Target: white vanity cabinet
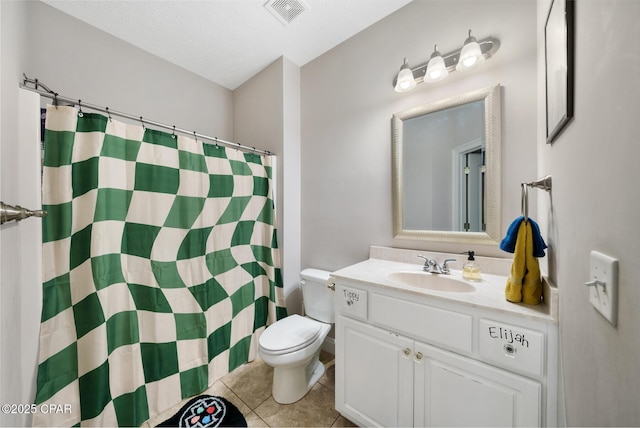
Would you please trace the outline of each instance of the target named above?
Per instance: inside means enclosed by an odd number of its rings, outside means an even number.
[[[540,383],[495,367],[421,343],[416,343],[415,352],[419,359],[414,367],[414,426],[485,426],[498,427],[521,426],[540,426],[541,396],[542,387]]]
[[[336,346],[336,407],[338,411],[354,422],[364,426],[404,427],[413,426],[413,402],[414,398],[413,383],[413,340],[340,315],[336,321],[336,339],[340,340],[341,346]]]
[[[361,426],[555,426],[555,404],[556,399],[555,382],[549,382],[548,377],[556,373],[556,360],[547,358],[549,340],[556,340],[555,325],[542,321],[521,319],[501,313],[381,287],[338,281],[335,288],[336,322],[336,409],[347,418]]]

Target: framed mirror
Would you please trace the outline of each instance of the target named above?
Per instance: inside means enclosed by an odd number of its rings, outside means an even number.
[[[394,114],[392,118],[392,172],[394,239],[417,239],[446,242],[497,244],[501,238],[501,107],[500,84]]]

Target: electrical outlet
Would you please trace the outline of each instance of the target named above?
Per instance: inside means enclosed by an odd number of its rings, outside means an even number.
[[[590,264],[590,281],[585,284],[590,287],[590,302],[598,312],[604,316],[611,324],[615,326],[617,322],[617,305],[618,283],[618,260],[596,251],[591,251]]]

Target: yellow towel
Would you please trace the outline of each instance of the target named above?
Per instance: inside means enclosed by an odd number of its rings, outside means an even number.
[[[522,302],[531,305],[536,305],[540,303],[542,294],[542,287],[541,274],[538,259],[533,256],[533,233],[531,223],[527,221],[527,237],[525,246],[526,260],[526,271],[522,285]]]
[[[513,261],[511,269],[511,274],[507,281],[505,292],[506,299],[511,302],[521,302],[522,298],[522,284],[526,271],[526,252],[525,248],[527,231],[526,222],[522,221],[518,228]]]
[[[510,277],[508,278],[505,290],[506,299],[511,302],[522,302],[526,304],[534,305],[539,304],[542,293],[542,284],[538,260],[533,255],[533,236],[531,223],[523,221],[520,225],[518,231]]]

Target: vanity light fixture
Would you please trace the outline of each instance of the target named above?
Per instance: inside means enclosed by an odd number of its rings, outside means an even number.
[[[394,83],[394,88],[396,92],[406,92],[411,90],[416,87],[416,82],[414,78],[414,75],[408,63],[407,58],[404,58],[404,62],[400,69],[400,70]]]
[[[462,48],[461,48],[441,56],[436,44],[429,61],[414,68],[410,68],[406,57],[399,72],[393,82],[393,85],[396,92],[406,92],[412,90],[418,84],[424,82],[430,83],[439,81],[447,77],[449,73],[455,70],[460,71],[466,71],[471,69],[492,56],[499,49],[500,43],[497,39],[490,37],[478,41],[471,34],[471,29]]]
[[[445,65],[444,60],[441,54],[438,50],[436,44],[434,47],[434,51],[431,56],[427,66],[426,73],[424,77],[424,81],[431,82],[435,82],[443,79],[448,76],[448,71]]]
[[[466,39],[460,54],[460,57],[457,63],[456,68],[457,71],[463,71],[468,70],[474,67],[480,63],[484,61],[484,57],[481,51],[480,46],[476,40],[471,34],[471,30],[469,30],[469,34],[467,39]]]

